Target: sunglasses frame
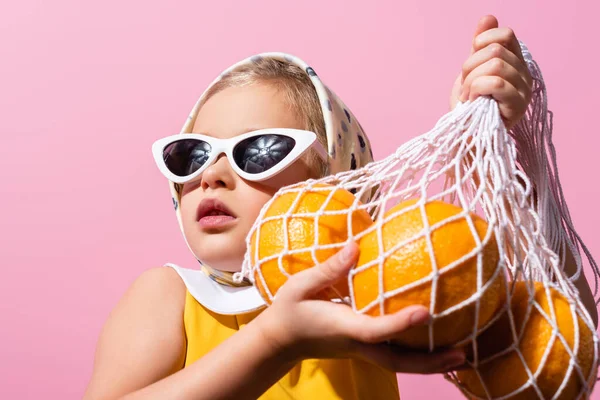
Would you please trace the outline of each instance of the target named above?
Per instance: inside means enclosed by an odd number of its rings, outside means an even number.
[[[169,180],[177,184],[181,184],[192,181],[199,177],[221,154],[225,154],[231,166],[236,173],[245,180],[258,182],[263,181],[279,173],[288,167],[313,146],[317,153],[326,162],[328,158],[327,152],[318,140],[315,132],[303,130],[286,128],[270,128],[252,131],[227,139],[221,139],[197,133],[186,133],[169,136],[155,141],[152,146],[152,151],[156,164],[163,175]],[[257,174],[247,173],[238,167],[233,156],[233,150],[237,144],[251,137],[273,134],[292,138],[296,143],[288,155],[270,169]],[[204,165],[192,174],[185,176],[177,176],[169,170],[163,157],[164,148],[175,142],[188,139],[195,139],[207,142],[211,147],[210,155]]]

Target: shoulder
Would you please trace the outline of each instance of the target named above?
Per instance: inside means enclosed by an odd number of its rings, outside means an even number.
[[[186,289],[184,283],[175,271],[168,267],[150,268],[138,276],[111,312],[101,335],[101,344],[104,338],[110,338],[103,343],[116,343],[135,342],[138,349],[142,350],[146,345],[152,347],[157,340],[169,339],[168,343],[173,344],[181,340],[173,340],[183,332],[183,317],[185,305]]]
[[[139,327],[153,325],[165,327],[164,323],[171,323],[167,326],[175,326],[181,324],[185,304],[186,286],[176,271],[169,267],[155,267],[147,270],[140,274],[130,286],[111,313],[108,323],[114,320],[121,322],[126,321],[130,323],[138,322]],[[156,333],[164,329],[158,329]]]
[[[154,311],[167,308],[176,311],[179,307],[183,313],[185,302],[186,286],[176,271],[169,267],[155,267],[146,270],[137,277],[129,287],[118,303],[113,312],[124,309],[139,312],[143,310]]]
[[[110,313],[98,340],[92,376],[86,394],[86,398],[107,397],[117,397],[153,383],[175,372],[183,367],[186,346],[183,323],[186,289],[184,284],[176,271],[168,267],[150,268],[140,274]]]
[[[124,311],[122,316],[133,321],[138,321],[141,325],[157,327],[155,333],[168,331],[164,324],[173,327],[182,325],[186,294],[186,286],[176,271],[169,267],[154,267],[145,271],[137,277],[121,300],[115,311]]]
[[[145,318],[154,320],[157,323],[165,322],[176,323],[182,320],[185,305],[186,291],[186,286],[178,274],[173,268],[167,267],[155,267],[147,270],[140,274],[131,285],[113,312],[123,312],[127,318],[133,317],[137,320]]]
[[[162,297],[162,295],[169,294],[169,297],[173,297],[178,294],[185,295],[186,287],[183,281],[177,272],[171,267],[164,266],[162,267],[156,267],[148,269],[138,276],[131,286],[129,291],[138,293],[151,295],[154,297]]]

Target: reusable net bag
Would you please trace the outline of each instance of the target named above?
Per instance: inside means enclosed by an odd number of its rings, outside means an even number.
[[[427,286],[432,321],[426,328],[425,339],[430,350],[435,348],[439,330],[449,328],[435,321],[450,320],[461,310],[469,309],[469,318],[455,321],[455,325],[468,324],[466,336],[450,344],[458,346],[466,345],[475,383],[455,373],[445,375],[470,398],[587,398],[595,384],[598,359],[598,338],[590,316],[581,302],[573,282],[583,273],[580,248],[589,262],[594,275],[595,297],[598,291],[598,267],[573,226],[560,184],[552,138],[552,114],[547,108],[546,88],[540,70],[525,45],[521,43],[522,52],[534,81],[533,96],[524,118],[509,133],[504,127],[496,101],[483,96],[472,102],[459,103],[454,110],[441,118],[432,130],[407,142],[385,159],[371,163],[362,168],[282,188],[263,208],[247,238],[247,252],[240,277],[247,277],[262,289],[268,303],[275,298],[265,280],[264,265],[275,260],[283,277],[290,277],[289,263],[282,262],[287,255],[310,252],[315,265],[319,263],[318,252],[327,249],[340,249],[351,239],[362,245],[367,236],[374,237],[375,254],[369,262],[360,262],[348,275],[349,296],[344,299],[357,313],[384,314],[391,301],[402,297],[420,287]],[[290,249],[286,244],[280,251],[262,258],[258,246],[252,246],[252,240],[261,241],[262,227],[271,221],[280,220],[284,244],[288,242],[288,222],[294,218],[302,218],[315,224],[313,241],[305,248]],[[387,281],[385,265],[396,252],[417,240],[423,240],[431,270],[423,276],[390,289]],[[436,252],[449,250],[443,247],[434,248],[433,233],[460,219],[472,236],[473,247],[460,258],[441,266]],[[470,261],[473,290],[451,306],[441,308],[435,305],[443,303],[444,276]],[[409,237],[403,237],[390,244],[383,233],[387,224],[405,213],[421,215],[422,225]],[[507,319],[509,345],[493,354],[485,354],[478,339],[502,319]],[[319,239],[318,222],[332,215],[346,217],[348,235],[337,242],[324,244]],[[545,320],[547,340],[538,342],[535,356],[525,347],[528,319]],[[505,372],[495,369],[495,374],[507,374],[508,385],[500,380],[500,391],[484,377],[486,365],[511,354],[514,359]],[[296,212],[303,193],[321,192],[325,199],[316,212]],[[431,224],[427,206],[440,201],[454,205],[458,211]],[[345,209],[331,209],[327,204],[336,197],[332,186],[355,194],[353,202]],[[375,293],[369,301],[360,303],[357,298],[362,287],[356,284],[357,277],[366,273],[376,277],[369,289]],[[482,310],[490,305],[485,293],[494,285],[501,285],[500,306],[482,320]],[[554,379],[550,389],[541,376],[548,373],[558,350],[562,357],[559,361],[566,372]],[[280,197],[297,194],[286,213],[270,216],[266,211]],[[353,214],[361,210],[368,212],[375,221],[370,227],[359,232],[353,229]],[[493,268],[485,274],[485,251],[492,243],[497,250]],[[569,278],[564,272],[568,249],[572,254],[578,270]],[[516,314],[512,306],[518,284],[521,290],[525,310]],[[571,320],[571,326],[565,331],[558,316],[558,299]],[[522,377],[508,376],[520,368]],[[582,338],[581,330],[588,331],[586,344]],[[402,203],[406,206],[389,211],[394,206]]]

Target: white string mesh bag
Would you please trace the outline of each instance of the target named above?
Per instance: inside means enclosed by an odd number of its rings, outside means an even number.
[[[263,289],[262,293],[269,304],[275,296],[269,289],[262,269],[265,263],[277,260],[280,273],[287,278],[291,275],[283,258],[296,253],[311,252],[315,266],[319,261],[316,254],[323,249],[340,249],[351,240],[359,242],[363,254],[363,238],[376,235],[377,257],[354,268],[348,276],[349,297],[343,299],[358,313],[386,313],[386,304],[420,287],[430,287],[429,309],[433,320],[427,327],[426,341],[430,350],[435,349],[441,321],[450,321],[466,309],[470,309],[465,335],[451,345],[468,347],[475,376],[480,378],[479,393],[474,393],[456,373],[446,374],[468,397],[496,399],[539,398],[588,398],[595,382],[598,359],[598,339],[591,317],[581,302],[573,282],[582,272],[581,248],[587,257],[594,275],[596,296],[598,291],[598,267],[573,227],[558,178],[555,151],[551,140],[552,115],[547,109],[546,89],[539,68],[522,42],[522,51],[534,81],[533,96],[525,116],[509,133],[502,122],[497,103],[488,97],[457,105],[455,109],[441,118],[432,130],[407,142],[385,159],[371,163],[362,168],[282,188],[263,208],[247,238],[248,251],[239,278],[246,277]],[[417,240],[425,242],[431,270],[427,275],[392,289],[386,288],[385,263],[399,251]],[[288,223],[296,217],[314,222],[314,241],[305,248],[290,249],[286,244],[279,253],[260,258],[259,246],[251,246],[252,236],[260,243],[263,226],[270,221],[279,221],[282,227],[283,243],[288,244]],[[438,230],[459,220],[468,226],[473,246],[464,256],[445,265],[438,265],[432,238]],[[479,371],[510,354],[517,356],[527,379],[500,395],[489,388]],[[535,368],[528,361],[520,346],[530,317],[535,314],[547,321],[551,335]],[[474,265],[470,279],[476,279],[476,287],[453,305],[440,310],[435,303],[444,303],[439,292],[444,285],[444,279],[466,264]],[[412,237],[384,246],[383,228],[395,218],[419,210],[423,226]],[[510,344],[500,352],[483,357],[476,338],[489,327],[491,332],[503,317],[510,322]],[[345,215],[348,235],[335,243],[319,244],[319,220],[332,215]],[[545,385],[545,367],[559,341],[568,359],[561,362],[567,369],[550,393]],[[376,275],[375,298],[367,304],[358,305],[355,278],[366,271]],[[517,325],[510,303],[516,282],[527,287],[527,310]],[[439,200],[460,207],[458,212],[433,224],[428,222],[427,207]],[[572,323],[570,345],[562,333],[564,322],[557,320],[553,292],[566,302]],[[334,188],[355,192],[354,202],[345,210],[330,210],[328,204],[336,197]],[[317,211],[297,213],[296,208],[306,193],[322,193],[324,201]],[[482,318],[482,310],[490,305],[485,293],[499,282],[503,286],[499,306],[493,313]],[[374,224],[360,233],[353,230],[353,214],[365,209],[374,219]],[[281,196],[296,195],[287,212],[267,217],[269,209]],[[498,258],[491,273],[484,274],[486,250],[491,245],[498,250]],[[569,278],[564,272],[567,247],[571,250],[577,265],[577,272]],[[385,212],[405,200],[415,200],[410,205],[390,214]],[[586,330],[591,346],[582,349],[582,330]],[[536,290],[540,286],[548,304],[540,305]],[[586,352],[587,365],[579,365],[582,350]],[[488,225],[477,225],[479,215]]]

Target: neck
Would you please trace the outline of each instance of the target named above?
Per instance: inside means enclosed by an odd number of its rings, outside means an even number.
[[[233,277],[234,273],[226,271],[222,271],[215,269],[201,263],[201,267],[204,273],[210,278],[216,282],[225,286],[236,287],[243,287],[252,286],[251,282],[246,278],[240,283],[235,282]]]

